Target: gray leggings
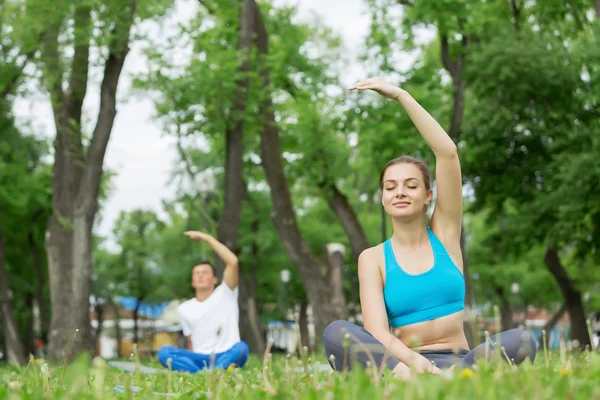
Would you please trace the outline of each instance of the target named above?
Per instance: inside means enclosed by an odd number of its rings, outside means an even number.
[[[349,370],[356,365],[365,367],[369,361],[379,367],[384,362],[392,371],[400,361],[389,354],[385,354],[386,350],[385,346],[364,329],[347,321],[337,320],[328,325],[323,334],[324,345],[331,367],[339,371],[345,368]],[[528,357],[533,363],[536,353],[536,343],[532,335],[524,330],[518,328],[505,331],[491,337],[487,352],[489,357],[497,351],[495,346],[497,341],[504,350],[501,354],[503,359],[507,357],[516,364],[520,364]],[[424,350],[418,352],[433,363],[439,368],[446,368],[456,365],[461,368],[472,366],[477,360],[485,358],[486,352],[485,343],[470,351],[464,349],[452,350]],[[344,339],[347,333],[351,336],[345,352]]]

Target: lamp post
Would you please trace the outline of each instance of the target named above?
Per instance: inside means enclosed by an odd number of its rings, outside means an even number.
[[[515,311],[518,313],[519,313],[519,307],[520,303],[518,298],[518,294],[520,290],[520,286],[519,283],[515,282],[514,281],[511,285],[511,292],[515,295],[516,299]],[[522,319],[523,318],[519,317],[519,321],[522,321]],[[519,326],[520,324],[522,322],[519,322]]]

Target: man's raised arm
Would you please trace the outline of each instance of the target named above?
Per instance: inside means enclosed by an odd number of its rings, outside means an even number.
[[[223,281],[228,285],[231,290],[233,290],[238,286],[239,276],[238,257],[228,248],[211,235],[198,231],[188,231],[183,234],[193,239],[203,241],[209,244],[218,256],[225,264],[225,268],[223,276]]]

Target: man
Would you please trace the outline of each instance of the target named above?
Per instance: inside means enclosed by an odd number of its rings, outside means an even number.
[[[195,231],[189,231],[184,234],[192,239],[207,242],[225,264],[223,282],[217,286],[218,281],[214,268],[209,262],[203,261],[195,265],[192,270],[192,286],[195,290],[196,296],[180,305],[177,309],[184,336],[186,337],[187,349],[182,349],[172,346],[164,346],[158,352],[158,359],[162,365],[167,366],[167,362],[171,358],[171,367],[175,371],[194,373],[207,368],[228,368],[234,366],[242,367],[248,358],[249,349],[246,343],[240,340],[239,328],[238,287],[238,280],[239,274],[237,257],[224,245],[210,235]]]

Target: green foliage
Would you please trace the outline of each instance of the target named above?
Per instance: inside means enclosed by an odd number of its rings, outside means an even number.
[[[555,281],[546,269],[541,265],[545,249],[540,245],[530,248],[524,248],[519,252],[515,252],[514,235],[518,233],[519,227],[512,226],[507,223],[506,218],[494,218],[494,213],[486,211],[470,216],[465,227],[468,236],[466,248],[469,261],[470,274],[474,282],[473,286],[477,304],[484,304],[492,298],[498,305],[502,299],[497,298],[499,288],[515,302],[542,308],[550,304],[560,301],[560,295]],[[519,287],[519,294],[511,294],[513,283],[517,283]]]
[[[158,251],[165,225],[154,212],[142,210],[135,210],[130,212],[122,212],[114,227],[114,235],[117,244],[120,248],[120,252],[112,253],[100,248],[95,252],[96,262],[96,293],[100,296],[105,295],[110,299],[116,295],[133,296],[142,301],[163,301],[172,298],[172,293],[163,284],[161,255]]]
[[[5,274],[9,288],[13,293],[13,306],[22,338],[31,338],[26,333],[31,326],[32,300],[36,294],[41,282],[47,282],[47,275],[45,271],[44,241],[45,225],[51,211],[51,201],[50,190],[51,174],[50,167],[43,160],[48,151],[47,143],[32,136],[24,136],[16,128],[6,103],[2,102],[0,106],[0,206],[0,236],[5,240]],[[48,300],[47,285],[41,285],[42,291],[40,301],[46,303]],[[43,273],[39,277],[37,261]],[[29,347],[33,343],[24,343]],[[43,336],[46,332],[40,332]],[[38,255],[39,259],[34,258]]]

